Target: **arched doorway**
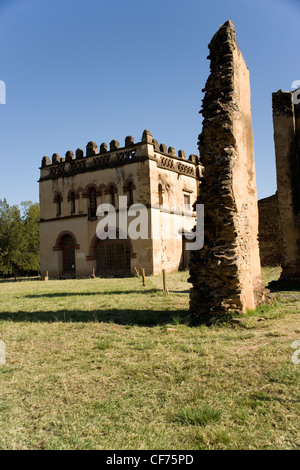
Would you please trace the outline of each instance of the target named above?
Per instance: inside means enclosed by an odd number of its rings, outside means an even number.
[[[118,239],[114,240],[109,239],[105,240],[100,240],[97,244],[96,250],[97,268],[97,274],[103,277],[124,276],[129,275],[131,271],[131,267],[130,262],[131,254],[130,245],[127,240],[122,240]]]
[[[68,275],[74,275],[74,277],[76,273],[75,256],[75,243],[73,237],[69,235],[66,235],[62,238],[61,243],[63,259],[63,274]]]

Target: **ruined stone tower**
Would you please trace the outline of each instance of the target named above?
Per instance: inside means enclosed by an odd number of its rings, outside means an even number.
[[[210,74],[205,87],[205,95],[201,112],[204,118],[202,132],[199,137],[200,160],[204,167],[203,176],[200,180],[200,189],[197,203],[204,204],[204,246],[201,250],[193,252],[190,268],[190,280],[193,285],[190,297],[190,306],[192,319],[197,322],[233,311],[245,312],[247,308],[252,309],[264,298],[265,291],[261,279],[261,271],[258,240],[258,215],[250,95],[249,72],[237,44],[234,25],[231,21],[227,21],[217,32],[209,45]]]
[[[292,92],[284,92],[280,90],[272,95],[274,133],[277,179],[279,209],[281,222],[283,242],[283,255],[282,272],[279,282],[288,286],[300,287],[300,103],[297,95],[300,91]]]

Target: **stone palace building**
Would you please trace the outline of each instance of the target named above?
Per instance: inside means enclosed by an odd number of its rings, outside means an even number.
[[[141,142],[135,143],[133,137],[126,137],[124,148],[115,140],[111,141],[109,148],[104,142],[99,147],[93,142],[89,142],[86,147],[86,154],[79,148],[75,153],[68,151],[63,159],[58,154],[54,154],[51,161],[47,156],[43,157],[40,173],[40,236],[41,273],[44,277],[47,271],[51,278],[88,277],[93,273],[102,277],[125,276],[144,268],[147,275],[158,274],[164,269],[168,272],[188,267],[189,251],[185,250],[186,240],[185,233],[190,232],[195,224],[195,214],[192,207],[197,198],[201,165],[196,155],[190,155],[187,160],[184,152],[180,150],[177,156],[173,147],[168,148],[154,139],[149,131],[145,129]],[[119,196],[126,196],[128,207],[141,203],[147,210],[148,237],[132,239],[119,225],[116,217],[116,239],[100,239],[96,232],[99,220],[96,209],[102,204],[111,204],[117,215],[120,213]],[[134,219],[128,216],[128,225]]]

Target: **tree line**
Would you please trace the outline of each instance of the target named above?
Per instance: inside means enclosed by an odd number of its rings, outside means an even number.
[[[39,250],[39,204],[26,201],[21,203],[21,208],[17,205],[10,206],[5,199],[0,200],[0,277],[37,275],[40,269]]]

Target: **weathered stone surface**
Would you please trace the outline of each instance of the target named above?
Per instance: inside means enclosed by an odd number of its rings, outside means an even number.
[[[169,146],[168,150],[168,154],[172,156],[176,157],[176,152],[174,148],[175,147]]]
[[[145,129],[142,136],[142,142],[151,143],[153,138],[149,130],[147,129]]]
[[[131,136],[127,136],[125,139],[125,147],[129,147],[134,145],[134,138]]]
[[[51,164],[50,158],[48,156],[44,156],[42,160],[42,167],[43,167],[47,166]]]
[[[76,151],[76,160],[79,160],[84,158],[84,153],[82,149],[78,148]]]
[[[86,147],[86,155],[87,157],[96,155],[98,152],[98,147],[96,143],[92,141],[89,141]]]
[[[118,141],[114,139],[110,142],[110,150],[115,150],[119,149],[120,145]]]
[[[294,103],[294,93],[280,90],[272,95],[274,134],[276,160],[277,182],[279,209],[281,222],[283,242],[283,252],[282,273],[279,282],[288,285],[300,287],[300,147],[299,143],[300,127],[300,104]]]
[[[159,147],[160,151],[163,153],[167,154],[167,146],[165,144],[161,143]]]
[[[283,245],[279,210],[278,199],[278,195],[277,193],[269,197],[258,200],[259,220],[259,241],[261,264],[263,266],[278,266],[282,264],[283,254]]]
[[[101,142],[100,149],[100,154],[108,153],[107,152],[108,148],[106,143],[104,141],[102,144]]]
[[[196,155],[192,154],[190,155],[189,156],[189,161],[192,161],[193,163],[197,163],[199,159],[200,158]]]
[[[65,161],[68,162],[74,160],[74,155],[73,151],[67,151],[65,157]]]
[[[247,308],[251,309],[264,300],[267,293],[262,283],[258,241],[258,215],[250,95],[249,73],[236,41],[234,24],[229,21],[220,27],[209,45],[211,62],[210,67],[211,73],[206,84],[202,110],[203,118],[203,130],[199,137],[200,162],[204,165],[203,178],[200,179],[200,190],[197,202],[204,205],[205,222],[204,247],[200,250],[193,252],[190,268],[190,280],[193,285],[190,297],[190,308],[193,321],[198,322],[233,311],[246,312]]]
[[[52,155],[52,164],[55,164],[60,163],[60,159],[59,154],[55,153]]]
[[[157,140],[153,139],[152,140],[154,146],[154,150],[156,151],[159,151],[159,144]]]

